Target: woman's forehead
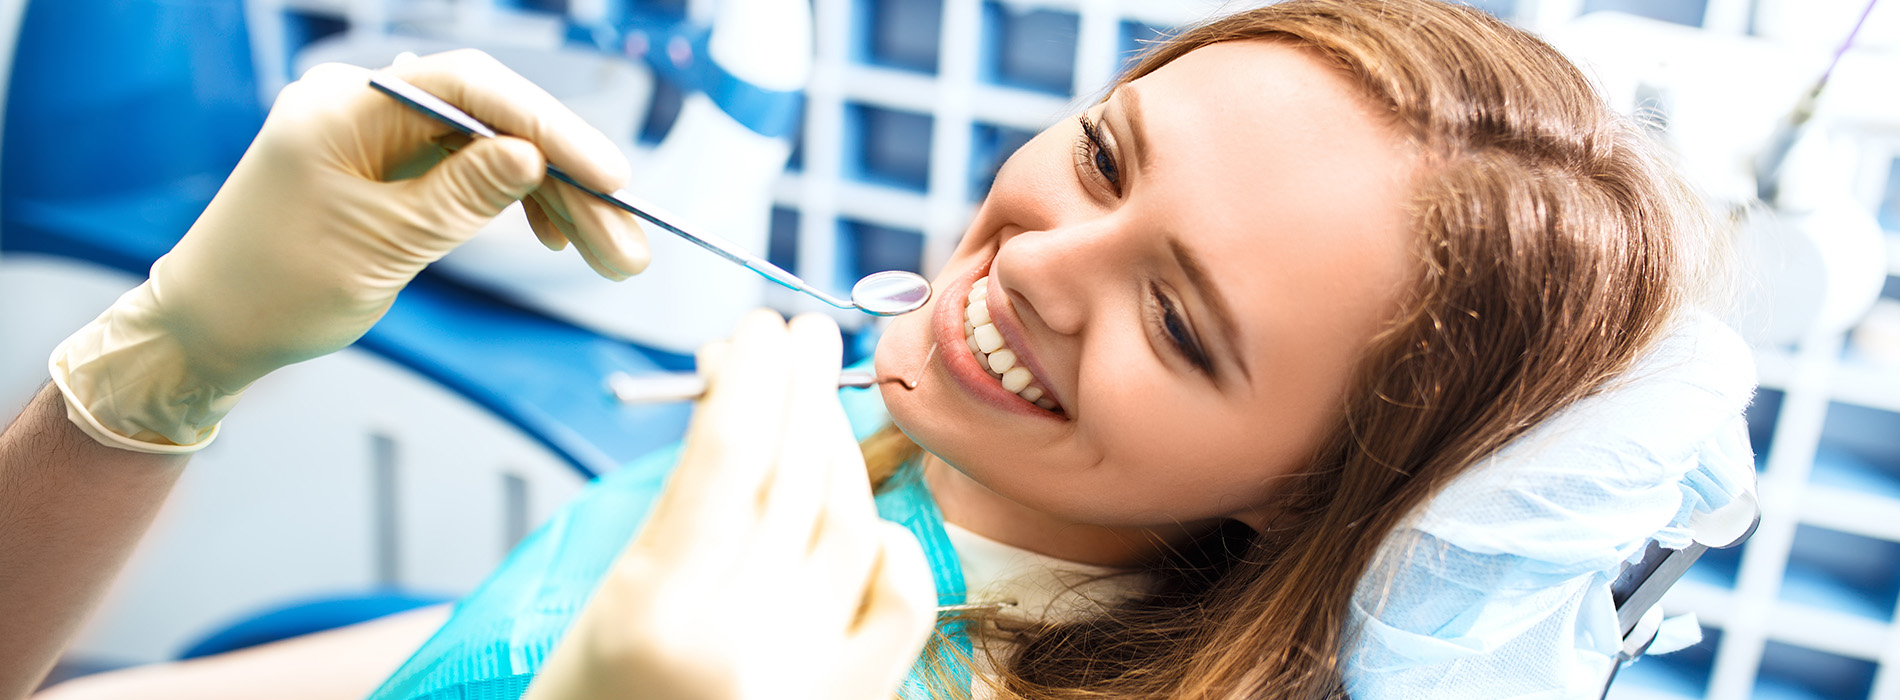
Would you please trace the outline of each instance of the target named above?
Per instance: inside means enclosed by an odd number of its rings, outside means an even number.
[[[1375,161],[1388,163],[1390,152],[1407,152],[1405,140],[1387,124],[1380,109],[1344,71],[1323,62],[1309,51],[1282,42],[1256,41],[1225,42],[1199,48],[1116,90],[1110,101],[1139,102],[1150,132],[1168,143],[1154,156],[1175,159],[1201,157],[1185,166],[1243,165],[1281,153],[1286,157],[1275,172],[1326,171],[1332,162],[1357,163],[1350,158],[1370,150]]]
[[[1148,170],[1137,175],[1138,215],[1158,228],[1171,230],[1202,259],[1235,308],[1244,335],[1274,337],[1292,330],[1355,339],[1389,316],[1410,263],[1409,197],[1416,159],[1408,142],[1386,124],[1348,76],[1301,49],[1278,42],[1244,41],[1202,47],[1118,90],[1106,109],[1126,132],[1140,131]],[[1247,343],[1263,363],[1283,364],[1294,347],[1279,341]]]

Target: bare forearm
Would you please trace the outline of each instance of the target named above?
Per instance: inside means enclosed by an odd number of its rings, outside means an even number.
[[[104,447],[79,430],[66,417],[62,396],[50,385],[41,391],[0,437],[0,620],[7,631],[0,635],[0,700],[24,699],[39,683],[145,531],[186,463],[187,456],[145,454]]]

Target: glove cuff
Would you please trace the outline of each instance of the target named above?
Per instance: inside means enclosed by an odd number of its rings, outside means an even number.
[[[225,391],[194,375],[181,345],[156,319],[150,281],[122,296],[112,307],[57,346],[48,360],[49,373],[65,399],[68,418],[85,433],[107,447],[156,454],[189,454],[207,447],[218,434],[220,421],[235,404],[245,387]]]

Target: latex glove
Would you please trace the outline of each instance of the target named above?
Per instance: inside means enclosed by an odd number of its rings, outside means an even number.
[[[919,653],[935,621],[934,583],[921,547],[906,529],[877,517],[862,460],[835,392],[841,351],[837,326],[822,316],[800,316],[787,331],[774,313],[748,315],[727,350],[702,352],[702,366],[719,365],[690,430],[680,462],[644,526],[613,566],[527,693],[526,700],[639,699],[643,700],[862,699],[889,700]]]
[[[56,349],[48,365],[76,424],[104,444],[148,452],[188,452],[205,446],[244,388],[271,370],[346,347],[373,326],[416,273],[467,239],[509,204],[532,194],[525,207],[542,242],[557,249],[570,239],[598,273],[619,280],[647,265],[646,241],[631,216],[544,177],[544,156],[590,187],[612,192],[629,180],[629,165],[609,140],[542,90],[479,51],[458,51],[412,60],[387,70],[449,101],[511,136],[468,143],[467,138],[369,88],[366,69],[335,64],[317,66],[282,91],[259,134],[212,202],[176,247],[154,265],[149,279]],[[467,144],[452,156],[445,147]]]

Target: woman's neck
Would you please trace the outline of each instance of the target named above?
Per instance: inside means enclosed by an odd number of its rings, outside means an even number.
[[[1079,523],[1031,509],[989,489],[933,455],[925,453],[923,457],[924,478],[946,521],[993,540],[1040,554],[1085,564],[1114,567],[1129,567],[1151,557],[1172,542],[1179,542],[1192,536],[1196,530],[1187,527],[1175,528],[1112,527]]]

